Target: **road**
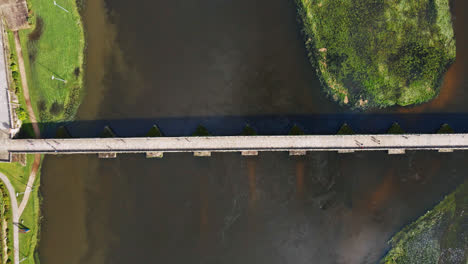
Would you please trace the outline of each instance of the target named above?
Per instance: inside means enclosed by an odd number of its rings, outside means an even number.
[[[7,176],[3,175],[5,174],[0,173],[0,178],[3,182],[7,188],[11,202],[11,207],[13,218],[13,244],[14,250],[13,248],[14,256],[14,262],[15,264],[19,264],[19,230],[18,225],[14,224],[19,222],[20,215],[18,210],[18,206],[16,198],[16,194],[15,190]]]
[[[390,150],[451,150],[468,149],[468,134],[406,134],[394,135],[385,134],[381,135],[316,135],[294,136],[237,136],[191,137],[168,137],[146,138],[92,138],[58,139],[22,139],[0,140],[0,152],[47,154],[108,153],[134,153],[157,152],[230,152],[261,151],[292,151],[296,150],[311,151],[367,151]]]
[[[9,131],[11,127],[10,112],[10,107],[8,95],[8,90],[7,69],[7,65],[5,55],[5,49],[3,39],[3,26],[1,22],[0,25],[0,82],[0,130],[5,133],[0,133],[0,137],[9,137]]]

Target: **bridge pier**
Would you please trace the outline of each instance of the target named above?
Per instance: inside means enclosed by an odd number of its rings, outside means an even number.
[[[146,158],[163,158],[164,152],[146,152]]]
[[[289,156],[303,156],[307,154],[307,151],[303,150],[295,150],[293,151],[289,151]]]
[[[405,149],[389,149],[388,152],[388,154],[393,155],[405,154]]]
[[[98,158],[103,159],[113,159],[117,157],[117,153],[113,152],[108,152],[110,153],[98,153]]]
[[[243,156],[258,156],[258,151],[242,151],[241,154]]]
[[[194,156],[197,157],[211,157],[211,152],[209,151],[196,151],[195,153],[194,151]]]
[[[441,153],[450,153],[454,152],[454,149],[444,148],[442,149],[438,149],[438,152]]]

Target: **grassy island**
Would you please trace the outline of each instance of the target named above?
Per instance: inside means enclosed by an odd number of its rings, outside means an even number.
[[[413,263],[438,264],[467,263],[468,257],[468,195],[468,181],[453,193],[447,196],[440,204],[413,223],[405,228],[390,240],[391,248],[386,257],[380,262],[383,264],[409,264]]]
[[[456,51],[449,0],[400,0],[396,1],[384,0],[296,0],[310,59],[315,67],[327,93],[336,101],[353,108],[384,107],[395,105],[403,106],[425,102],[435,97],[439,91],[443,75],[455,59]]]

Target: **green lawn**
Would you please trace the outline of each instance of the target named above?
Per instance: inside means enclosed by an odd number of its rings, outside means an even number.
[[[467,263],[468,259],[468,180],[454,192],[446,197],[440,204],[413,223],[405,228],[394,236],[390,241],[391,249],[381,262],[383,264],[414,264],[418,263],[431,264],[436,264]]]
[[[335,101],[353,108],[382,107],[397,105],[403,106],[425,102],[433,98],[438,94],[443,75],[455,59],[456,48],[451,15],[449,7],[449,0],[397,0],[296,0],[308,51],[308,55],[316,69],[326,91]]]
[[[84,53],[85,43],[82,24],[75,0],[57,0],[57,3],[69,11],[68,13],[53,4],[53,1],[29,0],[29,4],[33,11],[34,26],[30,29],[21,31],[20,34],[24,56],[28,82],[33,107],[38,119],[43,122],[51,122],[62,120],[69,120],[73,118],[82,98]],[[52,81],[52,76],[66,80],[66,84],[56,79]]]
[[[24,192],[29,176],[34,159],[34,155],[30,154],[31,155],[27,155],[27,161],[26,166],[23,166],[18,163],[0,163],[0,172],[6,175],[10,180],[13,186],[18,193]],[[21,198],[20,196],[17,203],[21,202]]]
[[[40,203],[39,194],[40,174],[40,170],[39,170],[35,180],[33,192],[31,194],[27,205],[21,217],[24,221],[24,225],[29,228],[31,232],[19,235],[20,241],[20,259],[27,258],[21,263],[28,263],[30,264],[39,263],[39,261],[35,260],[35,252],[38,242],[38,237],[40,230]],[[17,163],[0,163],[0,172],[8,176],[15,189],[18,193],[24,192],[32,166],[34,159],[34,155],[27,155],[27,162],[25,167]],[[12,236],[10,231],[9,234],[9,247],[12,248]],[[17,199],[19,205],[23,196],[19,195]],[[11,220],[9,226],[9,230],[13,230]]]

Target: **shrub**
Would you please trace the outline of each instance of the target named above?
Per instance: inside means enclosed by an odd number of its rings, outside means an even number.
[[[27,120],[28,116],[27,112],[21,107],[15,109],[17,117],[17,118],[23,122]]]

